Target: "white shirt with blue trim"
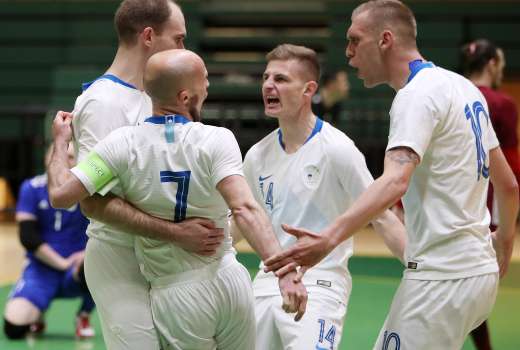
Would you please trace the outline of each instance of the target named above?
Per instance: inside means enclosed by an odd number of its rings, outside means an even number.
[[[207,218],[215,222],[216,227],[224,228],[225,238],[215,255],[207,257],[188,252],[173,244],[152,239],[136,236],[135,247],[142,272],[147,280],[160,282],[162,278],[167,278],[180,273],[199,269],[222,258],[227,253],[234,253],[229,233],[228,206],[216,188],[217,184],[226,177],[233,175],[242,175],[242,158],[238,144],[232,132],[227,129],[189,121],[181,116],[172,117],[156,116],[148,119],[140,126],[119,128],[95,146],[94,150],[118,179],[122,197],[143,211],[153,216],[173,221],[180,221],[186,218],[195,217]],[[82,170],[76,167],[75,172]]]
[[[78,162],[84,159],[97,143],[107,136],[112,131],[125,126],[136,125],[152,114],[152,106],[150,98],[143,92],[111,75],[101,77],[83,86],[84,92],[77,98],[73,113],[74,117],[72,122],[76,155]],[[108,242],[133,248],[134,237],[107,224],[91,218],[87,231],[88,235]],[[115,194],[121,194],[120,188],[116,187],[111,190]]]
[[[413,78],[397,93],[390,111],[390,130],[387,150],[397,147],[409,147],[420,156],[420,163],[415,170],[403,200],[408,240],[405,256],[408,265],[403,278],[432,280],[457,279],[499,271],[491,243],[489,227],[490,218],[486,205],[487,192],[489,181],[489,151],[499,145],[489,117],[486,101],[478,89],[468,80],[457,74],[439,67],[428,67],[412,73]]]
[[[281,224],[284,223],[316,232],[320,232],[347,209],[360,194],[374,181],[367,168],[364,157],[352,141],[343,133],[326,122],[317,119],[317,127],[304,145],[294,153],[288,154],[284,151],[279,129],[272,132],[250,149],[244,160],[244,173],[256,199],[262,206],[270,218],[276,235],[282,247],[286,248],[294,244],[295,238],[282,230]],[[349,257],[353,254],[353,240],[349,239],[341,244],[317,265],[304,274],[304,283],[310,293],[321,293],[330,295],[346,303],[350,292],[350,279],[347,265]],[[261,269],[254,280],[254,296],[266,296],[279,295],[278,281],[272,273],[265,274]]]

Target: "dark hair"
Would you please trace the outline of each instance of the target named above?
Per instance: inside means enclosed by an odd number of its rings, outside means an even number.
[[[491,59],[498,59],[498,47],[490,41],[486,39],[479,39],[464,45],[461,50],[461,67],[462,73],[466,76],[476,73],[481,72]]]
[[[370,11],[370,16],[374,24],[373,27],[379,30],[389,29],[400,34],[408,45],[416,46],[417,28],[416,19],[411,9],[399,0],[370,0],[359,5],[352,13],[352,18],[353,18],[363,12]]]
[[[170,5],[175,3],[170,0],[124,0],[117,9],[114,19],[114,25],[120,42],[129,45],[135,44],[137,39],[136,34],[140,33],[144,28],[149,27],[153,28],[157,33],[161,33],[164,25],[171,16],[171,9]]]
[[[317,55],[315,51],[307,47],[289,44],[281,44],[271,51],[266,55],[266,59],[268,62],[274,60],[289,60],[294,59],[302,63],[307,67],[310,74],[312,80],[318,82],[320,75],[320,66],[318,60]]]

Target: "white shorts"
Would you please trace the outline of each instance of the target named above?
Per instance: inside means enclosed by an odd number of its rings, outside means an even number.
[[[293,321],[295,314],[289,314],[282,310],[282,299],[281,295],[273,296],[257,296],[255,302],[256,326],[257,337],[256,350],[277,350],[281,349],[288,350],[333,350],[338,349],[341,337],[343,325],[347,307],[344,302],[323,294],[309,294],[306,312],[301,320],[297,322]]]
[[[232,256],[232,260],[217,269],[208,268],[189,272],[193,274],[190,281],[177,281],[166,286],[153,286],[151,291],[152,311],[157,329],[161,336],[162,349],[191,350],[254,350],[255,336],[254,300],[251,281],[248,271]]]
[[[489,317],[496,299],[499,278],[497,272],[468,278],[452,280],[419,280],[403,279],[394,297],[389,313],[373,349],[378,350],[420,349],[425,350],[457,350],[461,349],[467,335]]]
[[[150,286],[140,272],[138,264],[133,248],[116,245],[90,237],[87,243],[85,261],[85,274],[87,283],[92,296],[96,304],[101,323],[105,344],[108,350],[156,350],[160,349],[159,338],[153,324],[150,303],[149,292]]]

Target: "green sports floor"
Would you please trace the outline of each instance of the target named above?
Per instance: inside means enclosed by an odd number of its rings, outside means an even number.
[[[402,269],[396,260],[389,258],[353,257],[350,262],[350,267],[353,277],[353,288],[341,343],[340,350],[362,350],[371,349],[391,302],[392,297],[398,285]],[[97,333],[96,339],[89,341],[75,341],[73,322],[75,311],[79,305],[77,301],[58,300],[54,302],[46,316],[47,330],[42,338],[13,342],[6,340],[3,334],[0,334],[0,350],[36,349],[41,350],[98,350],[105,349],[103,344],[97,316],[92,317]],[[512,265],[508,275],[501,283],[496,306],[490,319],[491,335],[495,350],[520,350],[520,261]],[[255,268],[257,259],[251,254],[239,254],[239,258],[249,269],[253,276],[256,272]],[[3,308],[11,286],[2,286],[0,290],[0,310],[3,315]],[[469,340],[464,345],[463,350],[470,350],[475,349]],[[420,350],[418,349],[402,349],[406,350]]]

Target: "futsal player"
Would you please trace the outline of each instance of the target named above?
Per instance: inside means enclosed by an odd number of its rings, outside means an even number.
[[[277,237],[283,247],[288,247],[294,242],[293,238],[282,230],[281,224],[285,223],[317,231],[322,230],[348,207],[373,181],[362,154],[345,134],[315,115],[311,109],[312,99],[318,88],[320,69],[316,53],[312,49],[283,43],[266,55],[268,63],[264,73],[262,91],[266,115],[278,119],[279,128],[269,134],[249,150],[244,161],[244,174],[257,202],[265,211],[270,219]],[[353,239],[348,239],[340,244],[323,260],[305,274],[303,282],[309,294],[306,312],[301,321],[297,323],[278,306],[282,303],[278,287],[278,280],[274,274],[259,271],[254,281],[255,307],[257,334],[256,349],[337,349],[340,343],[352,282],[348,269],[348,260],[353,252]],[[381,234],[393,252],[402,260],[406,236],[404,227],[392,213],[387,211],[372,222],[377,232]]]
[[[175,242],[178,246],[205,256],[214,254],[223,238],[222,230],[216,230],[213,223],[208,220],[195,218],[177,223],[154,218],[133,207],[117,196],[109,195],[105,197],[95,196],[81,202],[81,208],[91,220],[87,233],[90,237],[86,250],[85,267],[86,279],[98,308],[105,344],[109,350],[117,349],[156,350],[160,348],[158,337],[153,325],[149,295],[150,285],[142,276],[134,250],[134,234]],[[151,101],[143,90],[143,73],[147,59],[156,52],[174,48],[182,48],[186,33],[184,16],[179,6],[170,0],[124,0],[116,11],[114,20],[119,42],[117,52],[111,65],[105,74],[89,84],[84,84],[83,93],[77,98],[74,110],[74,139],[77,146],[78,160],[82,161],[97,143],[115,129],[141,122],[152,113]],[[120,187],[116,187],[111,190],[116,195],[121,193]]]
[[[347,32],[348,44],[346,52],[350,65],[355,68],[367,88],[386,83],[396,91],[390,114],[390,130],[383,174],[340,216],[318,235],[308,230],[286,227],[287,231],[298,237],[298,242],[285,252],[267,261],[268,270],[287,265],[279,274],[298,265],[304,270],[317,263],[339,244],[404,195],[403,200],[408,237],[405,259],[407,267],[375,345],[373,349],[460,349],[468,333],[488,317],[495,302],[499,276],[506,273],[511,257],[518,206],[518,184],[501,151],[490,121],[486,101],[478,89],[467,79],[425,60],[416,46],[416,24],[413,12],[398,0],[376,0],[362,3],[353,12],[351,25]],[[490,233],[486,199],[489,180],[493,183],[500,217],[500,226],[496,232]]]
[[[55,209],[50,206],[47,185],[47,175],[43,174],[24,181],[21,186],[16,209],[16,216],[21,242],[27,252],[27,263],[20,278],[12,289],[5,307],[4,318],[4,333],[8,339],[23,339],[29,334],[41,335],[45,328],[44,315],[53,301],[58,298],[81,298],[82,302],[76,316],[76,337],[84,339],[94,337],[94,329],[90,326],[89,317],[94,307],[94,303],[86,285],[83,266],[84,251],[87,240],[85,231],[89,221],[81,214],[78,204],[66,209]],[[68,153],[68,166],[72,167],[74,163],[73,151],[71,146]],[[50,148],[45,159],[47,164],[50,157]]]

